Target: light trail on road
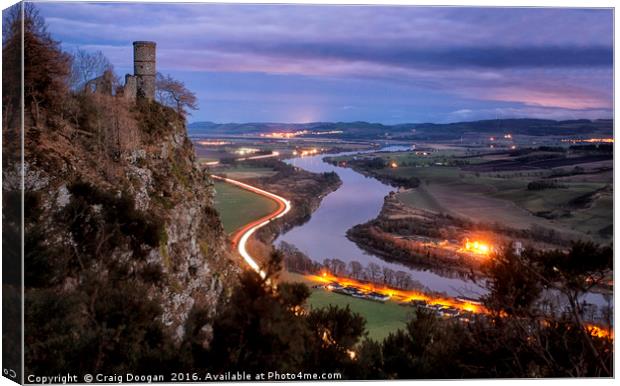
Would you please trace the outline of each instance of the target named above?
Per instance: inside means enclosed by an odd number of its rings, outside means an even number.
[[[258,229],[283,216],[291,210],[291,205],[290,201],[282,197],[272,193],[239,181],[215,175],[211,175],[212,178],[232,184],[241,188],[268,198],[274,201],[278,204],[278,208],[270,214],[247,224],[237,231],[232,237],[233,247],[236,247],[239,253],[250,267],[259,274],[262,278],[266,278],[266,273],[262,270],[257,262],[249,253],[246,246],[249,239]]]

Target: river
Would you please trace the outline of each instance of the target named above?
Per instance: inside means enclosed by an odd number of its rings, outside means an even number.
[[[410,273],[412,278],[431,291],[443,292],[450,296],[461,296],[478,297],[486,291],[473,282],[454,275],[453,277],[443,276],[427,270],[411,268],[397,263],[389,263],[376,256],[364,251],[346,237],[347,230],[354,226],[376,218],[382,207],[384,198],[393,188],[373,178],[367,177],[350,169],[332,165],[323,161],[324,155],[313,156],[289,159],[284,161],[292,165],[315,173],[336,172],[342,181],[341,187],[325,197],[308,222],[292,229],[278,238],[275,245],[282,241],[295,245],[298,249],[317,262],[322,262],[327,258],[337,258],[345,262],[358,261],[364,265],[373,262],[381,266],[387,266],[396,271],[400,270]],[[381,150],[402,150],[396,146]],[[347,155],[352,153],[340,153],[331,156]]]
[[[451,297],[463,296],[478,298],[487,292],[482,281],[475,283],[468,278],[448,270],[440,274],[426,269],[407,266],[397,263],[390,263],[361,249],[346,237],[347,230],[354,226],[376,218],[380,211],[385,197],[393,188],[373,178],[365,176],[351,169],[332,165],[322,160],[326,154],[285,160],[289,164],[314,173],[333,172],[337,173],[342,181],[341,187],[325,197],[309,221],[302,225],[293,228],[276,239],[276,245],[283,241],[292,244],[309,257],[318,262],[322,262],[327,258],[337,258],[345,262],[358,261],[364,265],[373,262],[381,266],[386,266],[394,270],[407,272],[427,290],[444,293]],[[599,307],[609,305],[608,297],[595,293],[587,293],[584,300]],[[406,149],[397,145],[381,149],[381,151],[397,151]],[[344,152],[328,156],[335,156],[354,154],[360,152]]]

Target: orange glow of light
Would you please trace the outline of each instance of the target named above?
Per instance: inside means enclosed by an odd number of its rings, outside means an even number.
[[[354,279],[335,276],[328,272],[323,271],[320,275],[305,275],[305,278],[311,281],[323,284],[337,283],[343,287],[350,286],[355,287],[364,292],[376,292],[381,294],[390,296],[392,301],[407,303],[416,300],[421,300],[430,305],[440,305],[446,307],[451,307],[459,310],[476,314],[488,314],[489,312],[482,304],[475,302],[469,302],[464,300],[453,298],[436,296],[419,291],[395,289],[376,284],[358,281]],[[602,338],[614,339],[614,331],[592,324],[587,324],[585,327],[591,336]],[[500,317],[507,317],[506,312],[501,312]]]
[[[588,139],[564,139],[560,140],[563,142],[578,143],[614,143],[614,138],[590,138]]]
[[[397,168],[398,166],[398,164],[394,161],[393,160],[390,164],[390,167],[393,168]]]
[[[609,330],[592,324],[588,324],[587,326],[586,324],[586,329],[591,336],[594,336],[600,338],[605,338],[614,339],[614,334],[613,330]]]
[[[324,284],[337,283],[343,287],[350,286],[355,287],[364,292],[375,292],[389,296],[393,301],[409,302],[413,300],[423,300],[432,305],[441,305],[475,313],[488,313],[482,305],[471,302],[462,301],[457,299],[446,297],[433,296],[420,291],[408,290],[403,290],[366,282],[362,282],[351,278],[337,277],[328,272],[323,272],[319,275],[305,275],[306,278],[311,281]]]
[[[349,355],[350,359],[355,360],[356,356],[356,352],[351,350],[346,350],[347,354]]]
[[[302,157],[305,156],[314,155],[318,154],[319,150],[315,148],[311,149],[303,150],[297,154],[301,155]]]
[[[488,243],[481,241],[469,241],[469,239],[465,239],[464,247],[460,250],[462,251],[474,253],[480,255],[488,256],[492,252],[493,248]]]

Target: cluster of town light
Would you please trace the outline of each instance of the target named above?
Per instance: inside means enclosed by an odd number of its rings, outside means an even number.
[[[272,138],[292,138],[303,135],[308,134],[308,130],[301,130],[303,131],[289,132],[280,132],[264,133],[260,134],[261,137]]]
[[[296,150],[293,151],[293,155],[298,155],[302,156],[315,155],[319,153],[319,150],[315,148],[311,149],[303,150],[298,151]]]
[[[197,144],[204,146],[219,146],[231,144],[227,141],[215,140],[202,140],[197,142],[199,143]]]
[[[560,140],[563,142],[578,143],[614,143],[614,138],[596,138],[582,139],[578,139],[572,138],[574,139],[564,139]]]
[[[255,148],[247,148],[243,147],[238,149],[235,151],[236,154],[243,155],[253,154],[259,151],[259,149]]]
[[[300,136],[313,135],[325,135],[342,134],[344,131],[340,130],[316,131],[302,130],[291,132],[280,132],[264,133],[260,134],[261,137],[270,138],[281,138],[285,139],[292,138]]]

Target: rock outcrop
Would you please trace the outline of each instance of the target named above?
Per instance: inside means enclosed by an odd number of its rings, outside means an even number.
[[[200,308],[212,316],[220,300],[234,282],[236,269],[227,252],[225,236],[212,202],[212,183],[196,162],[193,147],[187,136],[184,119],[175,112],[154,102],[140,101],[135,105],[111,96],[90,95],[93,112],[87,119],[88,128],[79,128],[69,121],[58,121],[58,128],[34,127],[27,128],[25,148],[25,183],[27,212],[25,224],[27,238],[30,231],[38,234],[46,251],[54,251],[55,261],[42,262],[52,267],[45,285],[60,293],[74,291],[93,274],[102,283],[111,275],[118,275],[120,265],[124,274],[147,288],[147,296],[161,302],[160,319],[175,341],[181,342],[185,335],[185,326],[192,309]],[[19,169],[5,174],[5,188],[19,190]],[[131,143],[120,141],[131,132]],[[114,105],[113,113],[103,107]],[[27,297],[30,284],[26,277]],[[26,258],[26,268],[33,264]]]

